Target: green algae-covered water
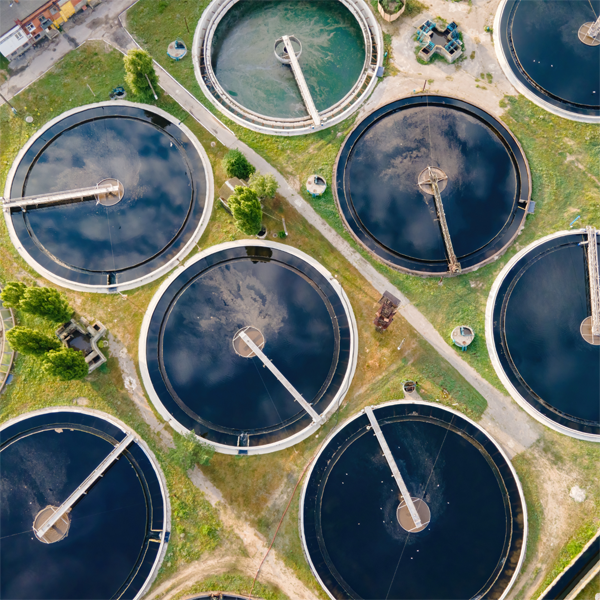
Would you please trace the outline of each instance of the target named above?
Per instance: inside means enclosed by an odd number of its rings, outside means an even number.
[[[291,68],[280,63],[274,55],[274,41],[283,35],[295,35],[304,46],[299,61],[317,109],[323,111],[342,99],[357,81],[361,73],[365,57],[364,39],[359,24],[347,8],[337,0],[241,0],[228,11],[217,27],[213,41],[212,66],[219,83],[235,100],[248,109],[267,116],[282,118],[294,118],[307,116],[306,110]]]

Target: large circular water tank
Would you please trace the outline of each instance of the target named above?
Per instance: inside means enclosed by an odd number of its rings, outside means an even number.
[[[458,412],[424,402],[396,401],[372,407],[371,417],[365,410],[348,420],[329,437],[312,465],[302,493],[300,511],[300,530],[303,546],[313,572],[330,598],[410,600],[418,598],[442,598],[450,600],[485,598],[505,598],[517,576],[524,557],[527,533],[526,505],[516,472],[499,446],[482,428]],[[380,436],[421,520],[420,526],[413,528],[401,487],[386,457]]]
[[[216,246],[199,254],[173,274],[158,290],[149,307],[143,322],[139,350],[142,378],[152,401],[163,417],[182,433],[193,432],[221,452],[232,454],[251,454],[269,452],[290,446],[312,434],[340,405],[353,378],[357,354],[357,330],[350,302],[337,280],[315,260],[296,249],[279,243],[242,240]]]
[[[139,599],[147,592],[165,555],[170,529],[170,508],[165,479],[152,452],[138,436],[114,417],[94,410],[59,407],[25,414],[2,425],[0,429],[0,446],[2,501],[0,505],[0,523],[2,534],[0,558],[1,571],[0,595],[5,598],[29,600],[33,598],[71,600],[107,598]],[[68,508],[56,523],[43,531],[47,519],[63,507]],[[91,476],[91,486],[84,487]],[[117,459],[109,460],[117,452]],[[76,502],[67,504],[74,497]]]
[[[443,275],[473,270],[493,260],[506,249],[524,225],[530,194],[530,177],[526,158],[517,141],[501,122],[476,106],[450,97],[431,95],[419,95],[399,100],[374,111],[356,126],[342,146],[335,167],[333,189],[344,222],[355,239],[377,258],[395,268],[420,275]]]
[[[12,241],[21,255],[36,271],[57,284],[80,291],[105,292],[128,289],[150,282],[172,269],[194,246],[202,234],[210,217],[213,199],[213,178],[208,156],[192,132],[171,115],[157,108],[123,101],[113,101],[80,107],[65,113],[48,123],[29,140],[14,161],[6,182],[5,197],[8,201],[23,197],[42,196],[97,187],[109,183],[118,185],[119,193],[106,195],[93,194],[61,200],[54,196],[39,203],[33,200],[24,206],[5,206],[4,215]]]

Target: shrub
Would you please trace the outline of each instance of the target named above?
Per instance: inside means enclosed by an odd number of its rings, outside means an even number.
[[[278,190],[278,184],[273,174],[263,175],[257,172],[251,175],[249,181],[249,187],[254,190],[260,199],[273,198]]]
[[[178,435],[174,435],[175,448],[170,450],[170,458],[186,471],[192,469],[196,464],[201,465],[209,465],[215,451],[209,444],[203,443],[191,432],[184,436]]]
[[[131,49],[124,58],[125,72],[126,70],[125,80],[132,91],[140,101],[146,102],[154,100],[154,94],[147,80],[149,80],[158,95],[158,77],[155,71],[152,58],[146,51],[139,49]]]
[[[0,294],[0,297],[5,307],[18,309],[21,300],[27,287],[24,283],[14,281],[12,282],[8,282]]]
[[[13,350],[22,354],[40,357],[44,355],[51,350],[58,350],[62,346],[59,340],[25,326],[17,326],[7,331],[6,336]]]
[[[69,305],[66,297],[57,290],[53,288],[41,287],[27,287],[19,303],[18,308],[28,313],[43,317],[51,321],[58,323],[64,323],[70,320],[74,311]]]
[[[83,354],[79,351],[72,348],[66,348],[64,347],[59,350],[51,350],[44,356],[42,368],[47,374],[58,378],[65,381],[84,378],[88,374],[89,370]]]
[[[247,159],[241,151],[237,149],[232,149],[227,152],[222,161],[223,167],[226,172],[228,177],[235,177],[246,181],[255,171],[255,167],[251,165]]]
[[[258,234],[262,226],[262,210],[258,196],[255,191],[247,187],[237,186],[234,190],[233,194],[229,197],[228,203],[237,226],[239,230],[248,235],[254,235]]]

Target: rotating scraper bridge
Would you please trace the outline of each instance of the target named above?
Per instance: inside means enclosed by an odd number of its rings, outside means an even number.
[[[376,85],[378,70],[382,67],[384,50],[382,33],[375,16],[360,0],[339,0],[356,19],[362,31],[365,48],[365,58],[361,75],[350,91],[338,103],[318,113],[303,76],[301,67],[294,54],[290,53],[290,65],[299,88],[308,114],[300,118],[278,118],[260,114],[246,108],[232,98],[220,84],[213,69],[211,58],[214,37],[217,27],[226,14],[239,0],[214,0],[204,12],[195,31],[192,53],[196,77],[203,91],[213,105],[237,123],[258,132],[275,135],[300,135],[312,132],[319,128],[332,126],[344,120],[360,106],[362,100],[367,98]],[[311,40],[299,40],[307,45]],[[284,37],[293,37],[293,31]]]

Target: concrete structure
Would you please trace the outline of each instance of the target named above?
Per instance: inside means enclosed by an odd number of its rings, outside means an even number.
[[[67,412],[86,415],[91,415],[108,422],[123,432],[128,437],[133,435],[134,443],[138,445],[147,457],[151,467],[158,479],[160,487],[160,492],[164,508],[164,517],[162,529],[158,531],[160,548],[142,587],[134,596],[133,600],[140,600],[145,596],[157,576],[159,568],[166,554],[171,530],[171,508],[167,482],[163,472],[156,457],[146,442],[137,436],[135,432],[121,421],[113,416],[98,410],[92,409],[67,406],[56,406],[26,413],[5,422],[0,426],[1,431],[17,423],[39,415]]]
[[[103,324],[97,320],[91,327],[85,319],[81,318],[81,322],[85,327],[85,329],[73,319],[68,323],[60,327],[56,332],[57,337],[66,346],[83,352],[90,373],[107,361],[107,359],[99,349],[98,344],[99,340],[104,336],[107,330]]]
[[[296,53],[294,50],[289,36],[285,35],[282,38],[284,48],[284,52],[287,52],[287,60],[285,57],[279,59],[286,64],[288,60],[302,97],[307,111],[313,122],[316,127],[321,126],[321,118],[317,110],[306,82]]]
[[[558,232],[539,239],[519,251],[507,262],[494,282],[490,291],[486,307],[485,318],[485,329],[487,348],[493,366],[499,378],[506,389],[519,406],[535,419],[544,425],[558,432],[580,440],[600,443],[600,436],[573,430],[550,419],[535,409],[519,392],[506,374],[499,358],[494,340],[494,327],[493,316],[497,295],[504,280],[516,263],[533,249],[551,240],[578,233],[585,234],[585,229]]]
[[[211,64],[212,43],[217,26],[237,0],[213,0],[203,13],[196,29],[193,42],[192,53],[196,78],[203,92],[215,107],[236,123],[258,132],[274,135],[301,135],[315,131],[315,124],[310,116],[292,119],[282,119],[259,114],[244,107],[222,88],[216,77]],[[320,128],[332,126],[344,120],[358,109],[362,103],[372,92],[377,82],[377,69],[383,65],[384,48],[382,32],[375,15],[363,0],[340,0],[356,18],[362,30],[365,47],[365,59],[361,76],[345,97],[334,105],[320,113]]]
[[[422,60],[429,62],[435,53],[439,54],[450,63],[454,62],[462,53],[463,46],[459,36],[459,32],[456,23],[453,22],[447,25],[444,30],[440,30],[434,22],[426,20],[417,31],[417,39],[423,46],[418,55]]]
[[[55,37],[59,34],[58,27],[69,19],[77,12],[87,7],[88,0],[13,0],[12,2],[4,1],[0,4],[0,53],[10,61],[19,56],[29,48],[41,40]]]
[[[600,123],[600,117],[591,115],[582,115],[547,102],[544,98],[542,94],[536,94],[520,81],[513,71],[506,57],[505,52],[501,43],[495,43],[494,46],[498,61],[506,77],[515,89],[529,100],[549,112],[564,118],[580,122],[593,123]],[[495,35],[501,35],[501,26],[503,14],[506,8],[508,0],[501,0],[494,19],[493,30],[498,33]],[[583,32],[579,31],[578,36],[582,36]]]
[[[122,185],[110,183],[99,184],[95,187],[83,188],[54,193],[37,195],[11,199],[1,198],[3,208],[6,212],[12,208],[20,208],[24,210],[31,206],[49,205],[53,205],[61,203],[69,203],[73,201],[97,198],[97,202],[101,203],[99,196],[108,195],[119,196],[119,201],[123,196],[123,189]]]
[[[239,179],[234,177],[229,179],[224,183],[219,192],[219,199],[224,208],[231,214],[231,211],[228,205],[228,201],[229,197],[234,193],[235,187],[241,186],[242,187],[246,187],[246,183]]]
[[[586,233],[588,237],[587,246],[587,260],[590,296],[591,312],[591,333],[594,338],[600,336],[600,279],[597,246],[597,231],[595,227],[587,226]]]
[[[321,176],[316,174],[310,176],[307,181],[306,186],[307,191],[314,197],[321,196],[325,192],[327,188],[327,184],[325,179]]]
[[[391,13],[386,12],[386,11],[379,0],[377,5],[379,14],[384,20],[388,22],[392,22],[396,20],[404,13],[406,6],[405,0],[399,0],[402,4],[401,8],[397,12]]]
[[[425,175],[425,177],[419,177],[419,186],[423,189],[431,188],[430,193],[434,195],[436,210],[442,232],[447,254],[450,273],[457,274],[461,272],[461,266],[456,257],[453,247],[441,196],[439,182],[443,181],[447,184],[447,177],[440,169],[429,167],[420,175]]]
[[[466,351],[467,347],[471,344],[475,336],[473,331],[470,327],[466,326],[458,326],[451,332],[451,338],[454,344],[459,347],[464,351]]]

